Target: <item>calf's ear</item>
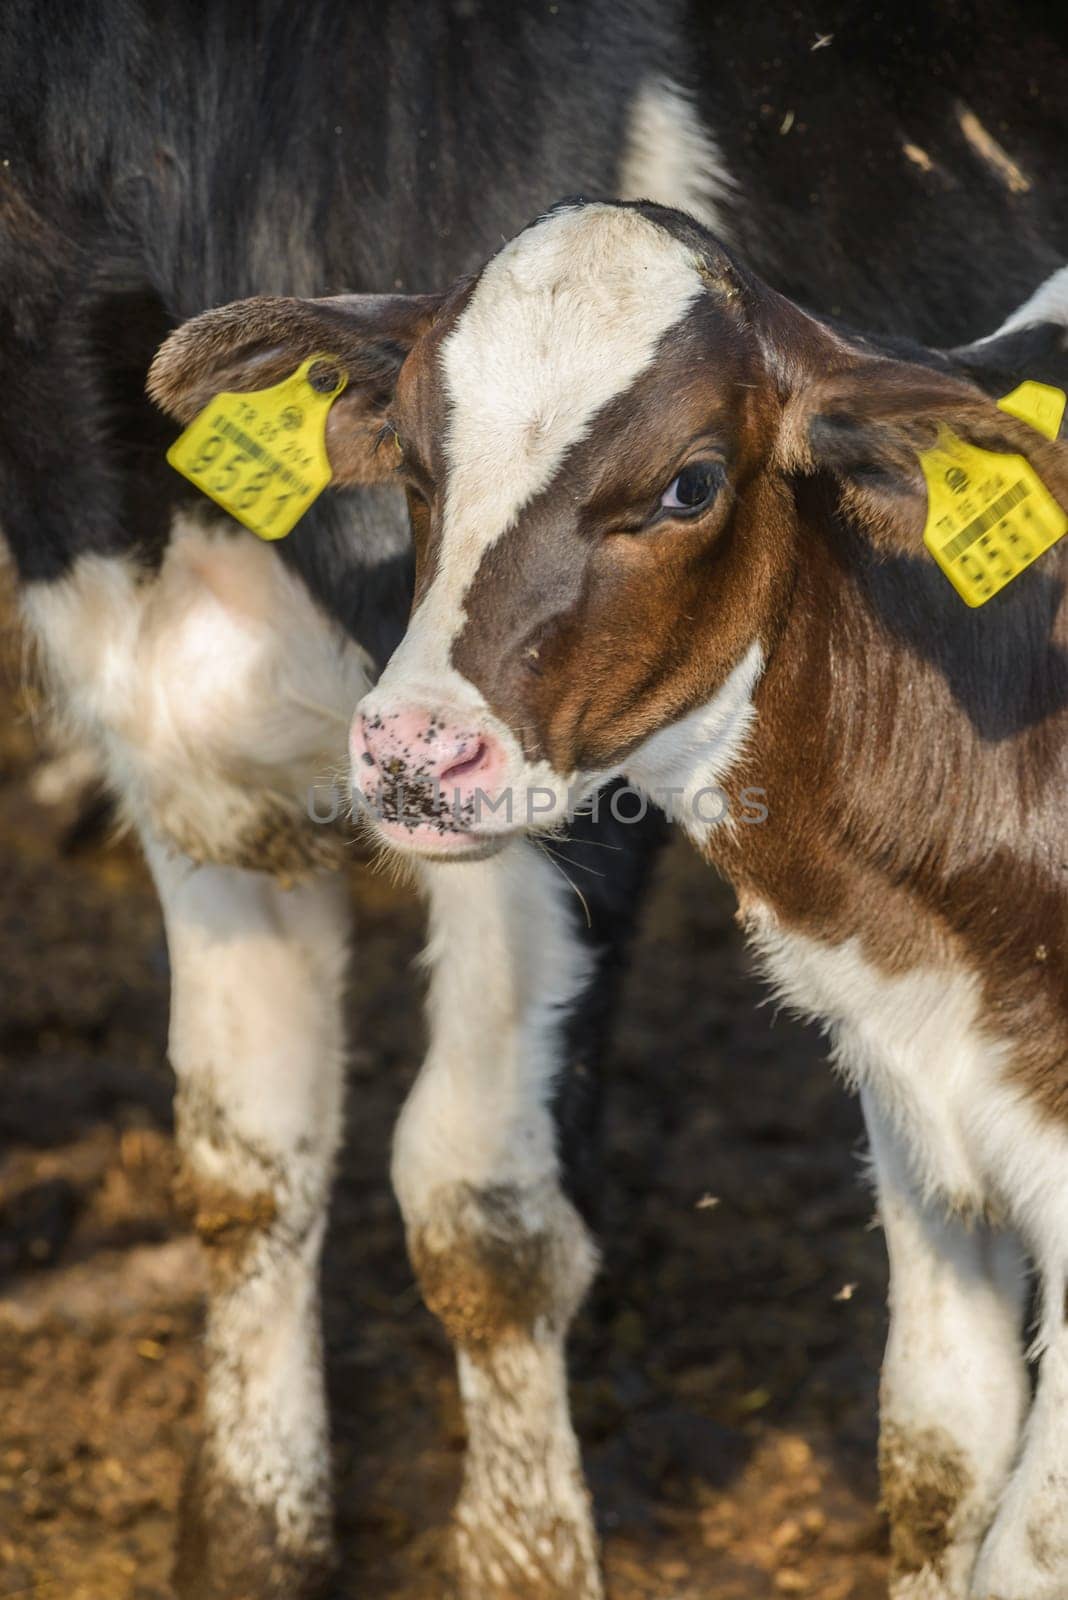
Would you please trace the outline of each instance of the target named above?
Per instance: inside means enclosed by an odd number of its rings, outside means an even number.
[[[177,421],[186,424],[219,393],[266,389],[292,374],[304,359],[319,352],[334,356],[346,372],[347,386],[332,406],[327,420],[326,445],[334,480],[339,485],[365,484],[386,479],[395,461],[390,452],[376,448],[400,368],[414,343],[430,327],[441,305],[442,296],[382,296],[368,295],[309,300],[261,297],[224,305],[180,325],[161,346],[149,371],[147,389],[152,398]]]
[[[1026,456],[1054,497],[1068,506],[1068,448],[1045,439],[1031,426],[1005,413],[980,388],[948,371],[905,362],[871,359],[813,381],[796,396],[787,411],[783,454],[787,465],[800,473],[827,472],[841,483],[843,508],[867,529],[876,545],[901,553],[919,548],[927,515],[927,489],[919,454],[935,445],[946,430],[967,443],[991,452]]]

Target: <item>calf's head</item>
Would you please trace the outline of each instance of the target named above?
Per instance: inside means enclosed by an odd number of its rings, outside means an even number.
[[[877,546],[918,550],[926,499],[916,450],[932,443],[942,422],[989,448],[1035,451],[1036,435],[997,411],[978,390],[939,367],[887,360],[808,316],[761,284],[691,219],[649,204],[561,205],[504,247],[479,274],[436,296],[245,302],[194,320],[165,344],[152,374],[153,393],[184,419],[220,389],[266,387],[319,349],[347,364],[349,385],[331,413],[327,443],[336,482],[395,481],[407,494],[417,555],[417,586],[409,633],[355,716],[351,736],[353,782],[390,842],[428,854],[486,852],[516,829],[553,827],[607,778],[621,773],[668,801],[719,780],[744,741],[756,685],[790,600],[804,519],[798,485],[821,473]]]

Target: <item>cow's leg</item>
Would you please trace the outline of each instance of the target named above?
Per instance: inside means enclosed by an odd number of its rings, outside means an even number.
[[[1004,1494],[998,1515],[983,1545],[972,1586],[973,1600],[1063,1600],[1068,1594],[1068,1244],[1068,1154],[1062,1132],[1029,1118],[1030,1128],[1017,1128],[1015,1178],[1020,1202],[1027,1198],[1034,1254],[1041,1267],[1042,1290],[1041,1355],[1037,1387],[1018,1463]]]
[[[993,1519],[1015,1455],[1029,1392],[1022,1343],[1024,1272],[1020,1247],[1012,1235],[947,1215],[939,1203],[926,1200],[911,1172],[900,1137],[869,1094],[864,1103],[890,1264],[890,1329],[882,1373],[880,1459],[884,1502],[890,1518],[892,1559],[891,1594],[895,1600],[965,1600],[980,1541]]]
[[[430,1045],[427,1059],[398,1125],[393,1173],[423,1294],[456,1345],[469,1445],[457,1518],[458,1553],[464,1591],[471,1598],[595,1600],[602,1593],[590,1507],[568,1410],[564,1349],[567,1328],[596,1268],[596,1248],[578,1212],[562,1190],[552,1105],[566,1054],[579,1042],[596,1052],[600,1038],[584,1037],[568,1013],[583,994],[612,986],[606,942],[591,945],[578,927],[579,903],[550,859],[519,841],[490,861],[444,865],[426,872],[430,901]],[[635,832],[635,893],[648,851]],[[576,1064],[582,1076],[597,1066],[592,1060]]]
[[[1000,1511],[984,1545],[970,1592],[975,1600],[1063,1600],[1068,1593],[1068,1328],[1065,1324],[1065,1277],[1062,1265],[1054,1291],[1057,1303],[1050,1307],[1049,1320],[1058,1324],[1043,1353],[1036,1396],[1027,1427],[1021,1460],[1005,1492]]]
[[[181,1180],[210,1256],[212,1283],[207,1311],[204,1440],[188,1481],[181,1524],[175,1586],[187,1600],[299,1600],[318,1591],[331,1561],[331,1532],[328,1435],[322,1369],[318,1274],[330,1182],[341,1121],[343,1048],[341,999],[349,922],[341,884],[324,876],[285,891],[265,875],[234,868],[196,865],[150,841],[146,847],[163,905],[172,970],[171,1058],[178,1081],[176,1111]]]

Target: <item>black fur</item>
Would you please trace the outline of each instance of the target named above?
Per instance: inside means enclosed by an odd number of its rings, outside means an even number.
[[[8,380],[0,404],[0,500],[4,530],[24,579],[59,577],[79,551],[134,548],[158,560],[174,505],[187,491],[161,459],[170,434],[142,394],[147,363],[170,326],[203,309],[248,295],[436,288],[475,267],[540,206],[568,188],[611,189],[627,101],[656,50],[659,8],[602,0],[550,9],[480,0],[286,4],[284,0],[184,0],[158,8],[145,0],[71,0],[43,9],[30,0],[8,0],[0,15],[0,175],[0,366]],[[371,525],[334,496],[279,550],[341,621],[375,653],[388,649],[403,625],[408,568],[393,536],[382,550]]]
[[[720,0],[687,0],[683,22],[689,40],[675,70],[694,87],[706,124],[715,130],[740,197],[729,209],[733,238],[747,264],[770,284],[796,301],[876,334],[910,337],[936,347],[965,343],[990,332],[1068,257],[1068,176],[1065,172],[1066,116],[1063,86],[1068,68],[1068,13],[1041,0],[937,0],[924,6],[901,0],[871,7],[854,0],[778,0],[743,11]],[[971,111],[1004,148],[1032,186],[1014,193],[970,145],[961,127],[961,111]],[[905,153],[906,144],[930,159],[930,172]]]

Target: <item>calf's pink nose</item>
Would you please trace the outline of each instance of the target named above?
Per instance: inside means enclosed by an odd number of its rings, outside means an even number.
[[[503,754],[496,740],[486,732],[466,728],[441,713],[417,706],[396,711],[357,715],[350,734],[354,777],[366,794],[383,784],[438,785],[448,799],[464,804],[480,789],[486,792],[503,771]]]

